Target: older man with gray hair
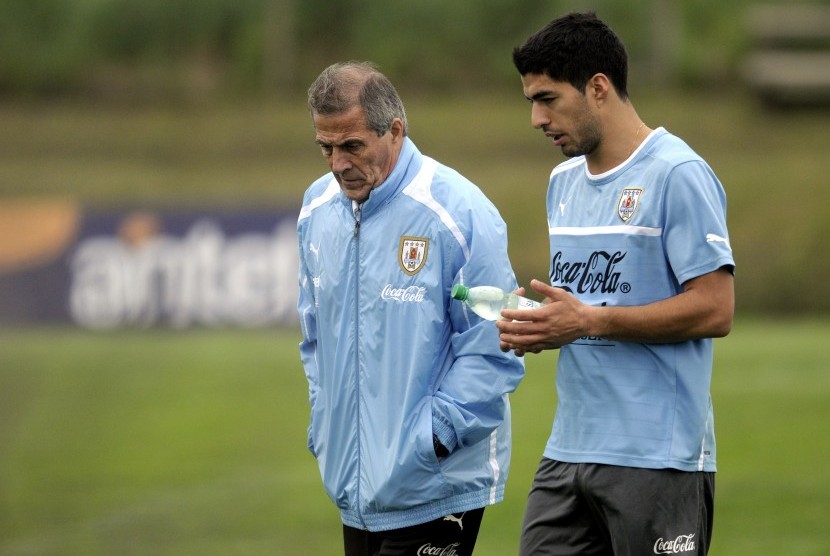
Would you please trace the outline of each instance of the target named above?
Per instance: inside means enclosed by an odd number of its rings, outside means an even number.
[[[483,320],[450,297],[453,284],[488,284],[511,290],[517,286],[507,253],[506,227],[496,208],[474,184],[450,168],[422,154],[409,137],[403,102],[389,80],[372,64],[349,62],[327,67],[309,88],[309,106],[319,147],[331,171],[312,183],[306,192],[298,221],[300,269],[299,313],[302,327],[301,356],[308,382],[311,413],[307,445],[317,461],[326,492],[340,510],[346,556],[380,556],[438,554],[472,555],[484,508],[502,500],[509,467],[511,439],[508,393],[514,390],[525,373],[522,359],[500,350],[495,323]]]

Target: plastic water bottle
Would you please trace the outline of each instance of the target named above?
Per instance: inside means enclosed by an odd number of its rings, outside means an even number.
[[[500,311],[504,309],[532,309],[542,306],[539,302],[508,292],[493,286],[480,286],[468,287],[461,284],[455,284],[451,291],[451,297],[468,304],[473,311],[483,318],[493,321],[501,319]]]

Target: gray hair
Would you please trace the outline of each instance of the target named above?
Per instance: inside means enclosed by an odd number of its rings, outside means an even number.
[[[317,77],[308,90],[308,105],[312,115],[336,115],[347,111],[359,104],[364,112],[368,128],[381,136],[390,130],[394,118],[399,118],[403,124],[404,135],[408,134],[408,125],[403,104],[395,88],[386,76],[382,74],[376,66],[369,62],[341,62],[329,66]]]

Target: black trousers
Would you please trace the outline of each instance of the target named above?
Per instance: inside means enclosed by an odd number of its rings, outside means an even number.
[[[345,556],[472,556],[483,515],[484,509],[480,508],[462,513],[454,514],[425,523],[409,527],[386,531],[372,532],[345,526],[343,528]]]

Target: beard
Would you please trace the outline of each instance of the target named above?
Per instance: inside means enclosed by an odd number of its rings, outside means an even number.
[[[602,140],[602,132],[599,120],[591,113],[586,105],[577,118],[575,124],[575,132],[573,135],[574,142],[562,145],[562,153],[568,157],[573,157],[591,154],[597,149]]]

